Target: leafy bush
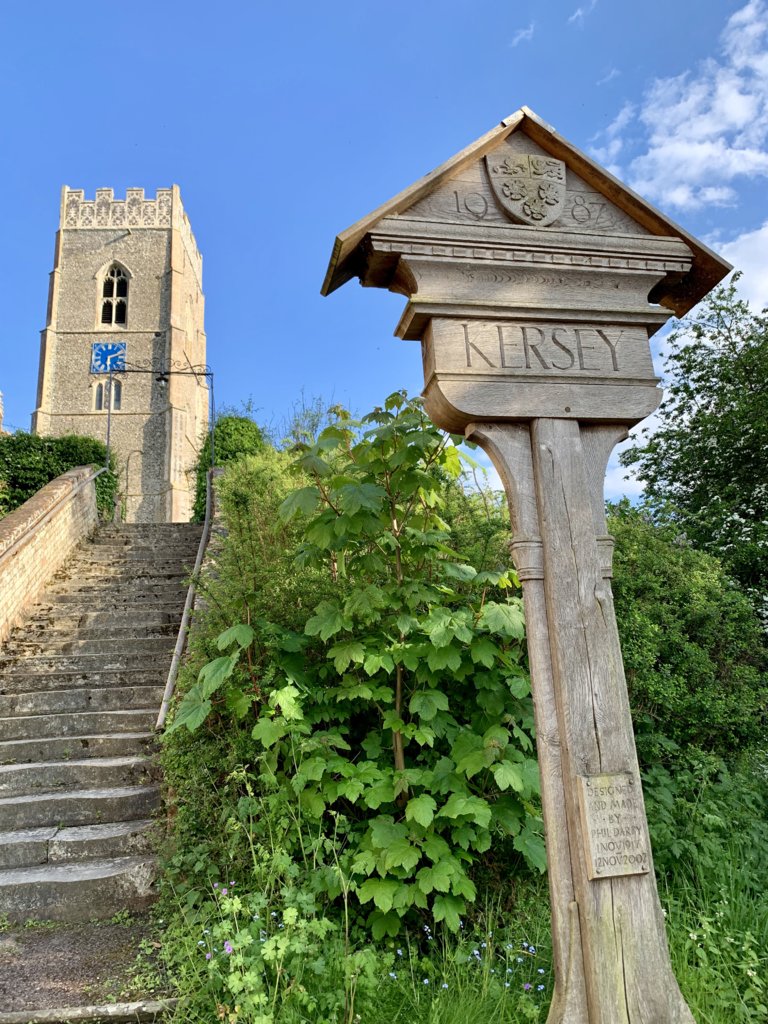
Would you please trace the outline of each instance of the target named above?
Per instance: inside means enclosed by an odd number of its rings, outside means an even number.
[[[672,523],[656,524],[642,511],[624,502],[609,509],[609,530],[616,540],[613,586],[626,673],[641,758],[648,764],[675,753],[669,741],[680,747],[693,746],[732,761],[735,753],[762,738],[768,701],[765,640],[753,608],[716,559],[688,545]]]
[[[230,462],[261,451],[265,444],[264,436],[260,427],[248,416],[228,414],[219,417],[216,421],[214,429],[214,452],[216,465],[220,467]],[[192,516],[192,522],[203,522],[205,515],[206,491],[206,476],[211,464],[211,435],[209,431],[203,441],[196,465],[196,493]]]
[[[87,465],[104,466],[106,459],[106,447],[102,442],[90,437],[71,435],[59,437],[44,437],[19,431],[13,434],[0,436],[0,515],[4,515],[20,506],[47,484],[66,471],[79,466]],[[111,515],[117,490],[117,477],[115,471],[114,456],[111,452],[110,472],[101,475],[96,482],[97,506],[102,514]]]
[[[459,450],[425,418],[419,406],[398,394],[358,425],[340,419],[300,454],[296,465],[305,485],[291,491],[280,506],[285,523],[304,518],[295,572],[323,585],[328,596],[284,622],[270,609],[226,629],[217,639],[220,656],[205,664],[179,704],[171,730],[199,728],[213,713],[248,722],[254,742],[246,780],[254,795],[239,801],[251,817],[254,843],[259,840],[259,822],[271,822],[296,861],[312,856],[308,887],[332,901],[349,889],[355,902],[371,907],[366,921],[375,936],[398,934],[402,918],[417,909],[455,930],[476,890],[469,871],[496,836],[508,836],[521,857],[543,870],[544,858],[537,805],[538,773],[533,753],[531,700],[524,660],[522,607],[508,570],[479,572],[449,546],[449,535],[439,513],[447,480],[460,474]],[[329,841],[338,831],[346,837],[343,854],[332,844],[335,861],[326,859]]]

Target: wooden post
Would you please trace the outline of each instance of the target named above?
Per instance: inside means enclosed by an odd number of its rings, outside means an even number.
[[[610,585],[611,539],[607,536],[603,507],[603,477],[610,450],[627,432],[622,425],[585,426],[569,420],[539,419],[529,424],[470,424],[466,433],[489,453],[505,484],[513,520],[512,552],[524,591],[545,818],[557,984],[548,1024],[690,1024],[693,1020],[672,974],[655,880]],[[589,787],[599,786],[596,808],[590,807]]]
[[[613,541],[606,533],[603,492],[606,464],[616,442],[659,405],[660,396],[648,339],[674,312],[680,317],[727,273],[730,266],[573,147],[525,107],[460,153],[337,237],[323,289],[326,294],[357,275],[368,286],[386,287],[409,297],[396,334],[421,342],[427,412],[443,429],[464,433],[488,452],[505,485],[512,521],[511,553],[523,588],[536,723],[552,912],[555,986],[548,1024],[694,1024],[671,969],[655,878],[610,582]]]

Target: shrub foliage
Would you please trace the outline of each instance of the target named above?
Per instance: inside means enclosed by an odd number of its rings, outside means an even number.
[[[106,459],[106,447],[102,442],[90,437],[71,435],[59,437],[44,437],[20,431],[13,434],[0,436],[0,515],[5,515],[20,506],[47,484],[66,471],[82,465],[104,466]],[[97,503],[99,510],[106,515],[111,514],[117,489],[117,477],[114,471],[114,455],[111,456],[111,471],[102,475],[96,480]]]

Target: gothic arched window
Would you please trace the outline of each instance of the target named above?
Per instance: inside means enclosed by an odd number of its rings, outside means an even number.
[[[120,380],[112,379],[111,384],[111,404],[110,401],[110,382],[101,382],[96,385],[94,391],[94,410],[99,412],[106,411],[110,403],[112,411],[120,411],[122,403],[122,384]]]
[[[106,273],[103,281],[101,305],[101,323],[112,325],[125,325],[127,320],[128,278],[126,272],[116,264],[113,264]]]

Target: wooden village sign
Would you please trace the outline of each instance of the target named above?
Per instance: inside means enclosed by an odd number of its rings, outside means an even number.
[[[727,274],[730,266],[576,149],[525,107],[453,158],[337,237],[322,291],[326,295],[353,278],[404,294],[409,299],[395,333],[422,342],[426,409],[439,427],[464,434],[487,450],[505,485],[512,519],[512,554],[524,592],[548,857],[556,986],[547,1024],[691,1024],[693,1019],[672,973],[655,879],[610,584],[613,540],[606,533],[602,488],[609,454],[630,428],[656,409],[661,396],[651,359],[649,337],[674,313],[681,317]]]

